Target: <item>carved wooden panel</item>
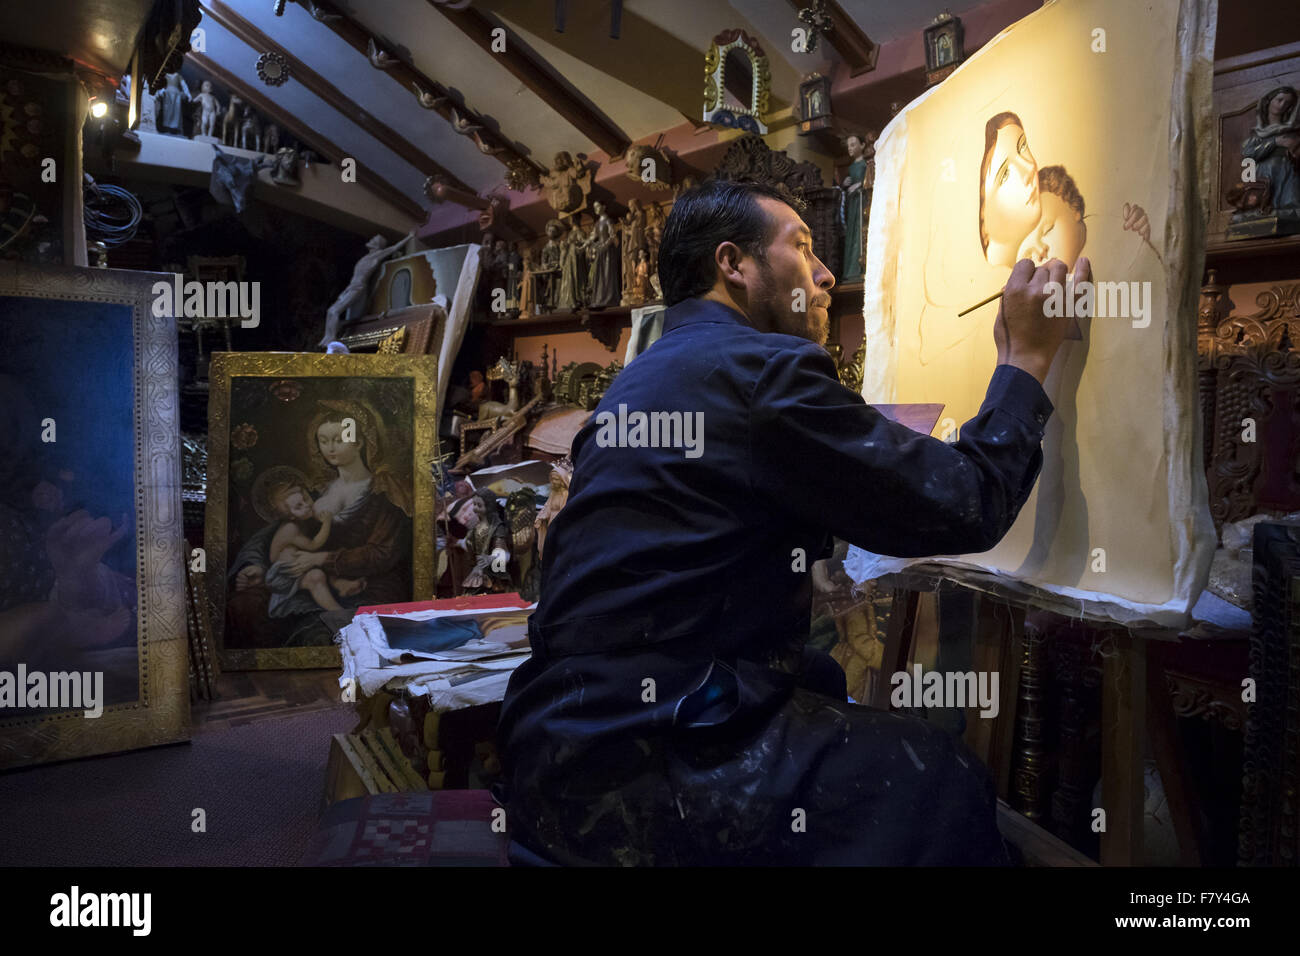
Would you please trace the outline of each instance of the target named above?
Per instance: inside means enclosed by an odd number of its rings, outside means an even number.
[[[1295,866],[1300,855],[1300,833],[1297,829],[1297,789],[1300,784],[1300,565],[1300,528],[1262,522],[1254,530],[1254,590],[1255,626],[1250,641],[1249,673],[1255,684],[1256,700],[1250,704],[1246,722],[1242,798],[1239,828],[1238,861],[1240,865]]]
[[[813,234],[814,253],[838,276],[840,270],[842,253],[837,216],[838,202],[836,190],[823,182],[821,170],[811,162],[795,160],[784,151],[772,150],[759,136],[749,135],[736,140],[728,149],[715,171],[715,177],[722,180],[762,182],[782,188],[798,201],[796,205]]]
[[[1300,474],[1296,474],[1300,451],[1300,354],[1294,347],[1300,340],[1300,283],[1275,285],[1256,296],[1257,311],[1245,316],[1224,315],[1226,298],[1212,271],[1211,280],[1203,289],[1198,325],[1199,362],[1202,411],[1207,426],[1208,472],[1211,512],[1217,526],[1262,512],[1280,514],[1300,509]],[[1248,426],[1253,421],[1253,440]]]

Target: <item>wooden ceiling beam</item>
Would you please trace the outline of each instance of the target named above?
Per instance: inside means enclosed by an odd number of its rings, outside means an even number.
[[[611,160],[623,154],[631,143],[626,134],[585,100],[572,86],[564,81],[533,51],[518,37],[502,24],[492,20],[475,8],[455,9],[432,0],[425,1],[499,62],[552,109],[606,153]],[[499,28],[505,31],[505,53],[493,52],[493,31]]]
[[[825,5],[833,25],[830,31],[821,35],[840,55],[849,67],[851,76],[856,76],[875,69],[880,49],[835,0],[826,0]],[[791,6],[797,11],[804,8],[808,0],[790,0]]]
[[[335,86],[262,31],[219,0],[202,0],[201,8],[218,23],[253,49],[262,52],[277,51],[289,62],[291,81],[298,82],[377,140],[396,155],[427,176],[439,176],[459,188],[470,188],[422,150],[361,107]]]
[[[505,133],[492,128],[481,115],[458,103],[447,88],[404,60],[399,60],[384,71],[411,95],[415,97],[417,88],[426,94],[434,105],[426,107],[453,125],[453,130],[464,135],[456,124],[457,118],[476,130],[478,137],[476,143],[484,154],[491,156],[507,168],[519,164],[538,170],[542,168]],[[332,4],[313,0],[294,0],[317,18],[327,26],[361,55],[369,60],[371,40],[381,49],[386,45],[384,39],[374,35],[353,18]]]
[[[285,110],[204,54],[192,51],[186,55],[194,65],[236,94],[282,128],[303,142],[321,150],[330,161],[336,164],[351,153],[327,139],[318,131],[305,128],[301,122]],[[357,182],[417,221],[424,222],[428,215],[424,207],[386,180],[369,170],[365,171]]]

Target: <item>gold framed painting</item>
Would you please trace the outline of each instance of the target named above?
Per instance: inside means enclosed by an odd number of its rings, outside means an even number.
[[[174,318],[153,314],[153,284],[169,276],[113,270],[26,266],[4,261],[0,265],[0,477],[0,768],[108,753],[183,740],[189,737],[186,612],[181,518],[177,335]]]
[[[430,599],[434,590],[433,480],[430,464],[435,455],[437,369],[434,356],[276,353],[214,353],[210,375],[208,492],[204,544],[221,667],[232,670],[327,667],[341,663],[325,615],[371,605]]]

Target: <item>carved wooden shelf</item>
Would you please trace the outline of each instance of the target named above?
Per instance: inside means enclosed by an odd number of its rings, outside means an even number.
[[[587,331],[609,351],[615,351],[623,328],[630,326],[632,306],[617,306],[599,310],[562,310],[522,319],[497,318],[479,319],[474,324],[495,328],[520,330],[526,333],[541,332],[568,332]],[[634,308],[657,306],[661,303],[650,302]]]
[[[1227,285],[1241,283],[1293,279],[1300,275],[1300,234],[1272,238],[1214,242],[1207,245],[1205,269],[1216,269],[1219,283]]]

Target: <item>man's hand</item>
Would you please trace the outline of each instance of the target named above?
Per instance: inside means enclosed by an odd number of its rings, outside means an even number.
[[[1047,284],[1051,282],[1060,285],[1064,296],[1072,291],[1066,286],[1066,265],[1055,258],[1036,269],[1030,259],[1022,259],[1016,264],[1004,290],[995,327],[998,363],[1013,365],[1033,375],[1042,385],[1071,321],[1063,307],[1059,316],[1047,316],[1044,306],[1049,294]],[[1090,262],[1082,256],[1076,263],[1075,284],[1091,280]]]

